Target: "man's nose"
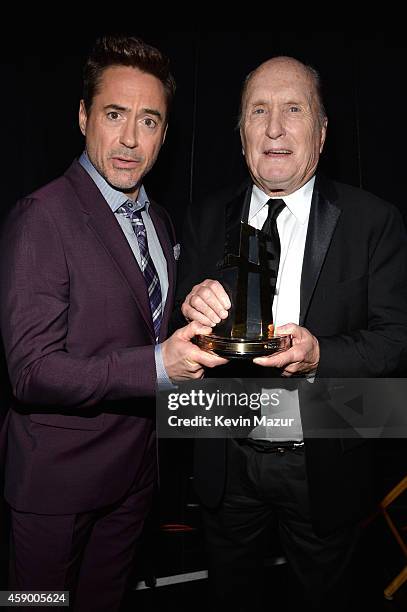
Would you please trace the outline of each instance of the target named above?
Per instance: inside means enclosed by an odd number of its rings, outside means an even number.
[[[273,139],[279,138],[285,134],[285,129],[284,125],[283,118],[280,112],[275,111],[270,113],[268,120],[266,128],[266,135]]]
[[[130,121],[127,121],[124,125],[120,133],[120,142],[124,145],[129,148],[133,148],[137,147],[138,143],[138,131],[137,124]]]

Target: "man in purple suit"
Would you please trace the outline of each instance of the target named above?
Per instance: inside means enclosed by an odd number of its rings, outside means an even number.
[[[156,476],[156,453],[153,400],[156,383],[202,377],[203,368],[221,364],[223,359],[200,351],[190,340],[197,333],[208,333],[211,329],[193,322],[166,339],[168,319],[172,310],[177,249],[173,228],[167,212],[149,199],[141,181],[154,164],[165,138],[169,107],[176,88],[165,57],[156,49],[134,38],[106,37],[98,41],[84,68],[84,93],[79,112],[80,129],[86,138],[86,150],[64,175],[16,203],[4,228],[1,251],[1,327],[14,398],[10,416],[6,470],[5,495],[11,509],[11,587],[21,590],[69,590],[75,610],[116,611],[120,606],[136,545],[150,504]]]

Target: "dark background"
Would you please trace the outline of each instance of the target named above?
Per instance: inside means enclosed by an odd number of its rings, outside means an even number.
[[[325,98],[329,119],[328,136],[321,166],[330,177],[365,188],[405,209],[404,186],[406,124],[406,70],[407,46],[397,46],[393,37],[386,33],[358,34],[335,32],[282,32],[277,35],[270,32],[172,32],[162,34],[146,31],[130,32],[157,46],[169,55],[177,84],[176,100],[166,142],[155,167],[146,180],[148,191],[170,210],[180,230],[185,204],[192,198],[236,180],[244,171],[236,123],[241,85],[246,74],[261,62],[275,54],[287,54],[314,65],[320,71],[325,87]],[[81,95],[81,73],[86,54],[99,32],[86,32],[70,32],[69,37],[35,36],[21,37],[17,44],[3,48],[0,56],[3,87],[1,166],[3,170],[0,214],[4,214],[16,199],[61,174],[82,150],[83,142],[77,123],[78,106]]]
[[[329,119],[328,136],[321,163],[322,170],[330,177],[368,190],[397,205],[406,215],[406,73],[407,45],[395,43],[391,33],[311,32],[169,32],[164,34],[150,31],[128,30],[129,34],[140,36],[169,55],[177,85],[177,94],[166,141],[155,167],[145,182],[149,194],[169,209],[180,235],[185,207],[192,199],[244,177],[244,167],[236,125],[241,85],[246,74],[261,62],[276,54],[291,55],[314,65],[320,72],[324,85],[324,96]],[[83,142],[77,123],[82,65],[95,37],[106,32],[87,29],[86,34],[72,30],[66,37],[49,33],[44,38],[38,33],[19,37],[14,43],[2,44],[0,58],[3,87],[1,129],[1,176],[0,221],[17,199],[61,174],[82,150]],[[190,445],[179,441],[165,441],[161,444],[162,468],[162,496],[160,521],[193,521],[186,508],[195,508],[190,491]],[[378,490],[385,491],[405,473],[406,462],[402,452],[404,442],[392,440],[379,445]],[[6,406],[8,389],[4,371],[0,378],[0,410]]]

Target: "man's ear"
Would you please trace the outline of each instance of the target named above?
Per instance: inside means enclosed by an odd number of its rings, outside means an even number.
[[[325,117],[322,124],[321,129],[320,148],[320,154],[321,154],[323,149],[326,137],[328,122],[328,121],[327,117]]]
[[[79,126],[81,131],[84,136],[86,135],[87,114],[85,107],[85,104],[83,98],[80,102],[79,113]]]
[[[164,144],[166,137],[168,126],[168,122],[167,125],[165,127],[162,140],[162,145]]]
[[[244,136],[241,126],[239,132],[240,133],[240,137],[242,149],[242,155],[245,156],[245,149]]]

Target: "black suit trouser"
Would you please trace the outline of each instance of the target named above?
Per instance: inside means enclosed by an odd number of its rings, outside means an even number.
[[[228,444],[227,473],[226,489],[221,505],[215,510],[204,509],[204,520],[209,560],[209,572],[212,601],[219,609],[249,610],[253,612],[256,606],[270,605],[277,600],[304,604],[307,610],[348,610],[351,583],[351,563],[358,539],[358,528],[345,528],[326,537],[319,537],[312,527],[303,449],[287,451],[281,454],[259,452],[248,446],[240,446],[237,441],[231,440]],[[267,537],[272,526],[277,527],[282,549],[292,571],[293,579],[284,593],[275,594],[280,585],[273,583],[273,570],[267,574],[264,568],[264,562],[270,543]]]

